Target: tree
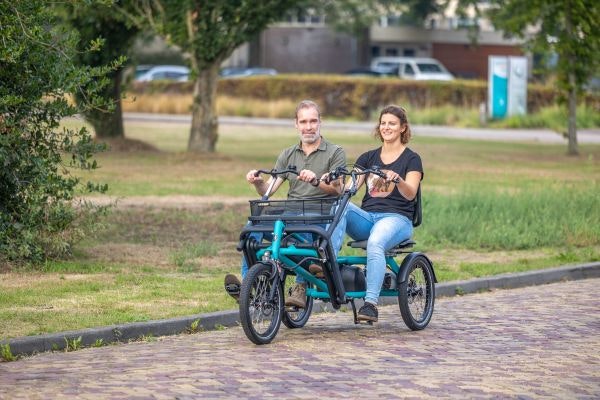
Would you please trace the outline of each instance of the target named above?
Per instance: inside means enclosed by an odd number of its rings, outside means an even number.
[[[292,0],[271,0],[258,2],[251,0],[135,0],[130,3],[133,12],[123,7],[120,11],[139,27],[149,26],[173,44],[178,46],[187,55],[193,80],[192,122],[188,144],[188,151],[199,152],[214,152],[218,136],[218,122],[216,112],[216,96],[218,77],[221,64],[237,47],[261,32],[266,26],[280,17],[292,6],[299,2]]]
[[[106,65],[118,59],[123,64],[139,32],[137,27],[127,24],[122,14],[116,12],[114,7],[108,2],[97,2],[76,2],[66,3],[63,13],[68,24],[78,32],[80,38],[76,60],[80,65],[98,67]],[[104,108],[90,108],[84,114],[87,121],[93,126],[96,136],[100,138],[124,138],[124,132],[121,103],[123,80],[123,67],[118,67],[106,76],[111,82],[102,89],[101,95],[109,101],[110,107]],[[96,51],[85,51],[90,42],[99,40],[100,45]],[[86,102],[81,93],[76,96],[78,102]]]
[[[600,59],[600,5],[596,0],[531,0],[526,2],[518,0],[494,0],[490,16],[495,26],[503,30],[508,35],[514,35],[526,39],[529,47],[532,51],[546,52],[551,51],[558,55],[557,73],[558,89],[561,93],[562,103],[566,102],[568,109],[567,135],[568,139],[568,154],[575,155],[579,153],[577,141],[576,120],[577,95],[596,69]]]
[[[68,252],[70,245],[82,232],[75,224],[88,214],[85,208],[74,207],[72,201],[76,189],[83,187],[91,191],[105,189],[88,181],[86,186],[70,173],[73,168],[94,169],[97,163],[91,158],[98,149],[85,129],[75,131],[59,127],[61,120],[83,110],[69,104],[65,96],[87,86],[87,97],[93,107],[102,107],[97,96],[102,76],[110,70],[106,68],[79,68],[71,62],[75,56],[76,37],[71,32],[57,29],[58,22],[44,0],[21,0],[12,2],[0,1],[0,118],[0,262],[11,260],[27,260],[38,262],[50,257]]]

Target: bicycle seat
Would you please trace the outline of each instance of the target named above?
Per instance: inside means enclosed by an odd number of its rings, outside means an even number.
[[[407,252],[406,250],[414,246],[417,243],[411,239],[406,239],[389,250],[385,253],[388,254],[395,255],[395,254]],[[347,245],[353,248],[358,248],[366,250],[367,246],[368,240],[364,240],[360,241],[350,241]]]

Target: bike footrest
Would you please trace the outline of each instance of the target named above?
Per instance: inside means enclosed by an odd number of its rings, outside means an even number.
[[[394,254],[400,253],[409,248],[413,247],[417,243],[411,239],[407,239],[390,249],[387,253]],[[363,240],[361,241],[352,241],[347,244],[350,247],[355,248],[359,248],[365,250],[367,249],[368,240]]]

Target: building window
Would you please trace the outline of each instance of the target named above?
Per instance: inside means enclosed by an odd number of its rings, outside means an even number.
[[[395,48],[386,48],[385,53],[386,56],[398,56],[398,50]]]
[[[296,10],[292,10],[286,13],[284,17],[279,21],[293,25],[300,25],[325,26],[325,17],[316,13],[315,9],[298,9]]]
[[[371,56],[374,57],[379,57],[381,53],[381,48],[378,46],[372,46],[371,49]]]
[[[403,56],[408,57],[414,57],[416,53],[414,49],[410,48],[407,48],[403,49]]]

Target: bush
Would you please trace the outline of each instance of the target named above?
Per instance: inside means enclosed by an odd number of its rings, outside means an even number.
[[[43,0],[26,0],[17,2],[0,2],[0,26],[2,30],[3,45],[0,49],[0,177],[0,262],[11,260],[37,262],[69,251],[71,241],[79,237],[82,232],[75,223],[90,216],[89,207],[74,207],[72,203],[76,188],[80,186],[80,180],[69,173],[72,168],[93,169],[97,166],[91,156],[99,149],[86,130],[73,131],[59,128],[61,119],[81,111],[68,104],[66,94],[74,91],[95,80],[100,80],[107,69],[82,70],[72,64],[75,37],[69,33],[52,28],[54,20]],[[90,86],[88,97],[96,108],[101,103],[93,94],[101,85],[97,83]],[[104,189],[98,185],[88,182],[85,187],[91,191]]]
[[[302,99],[312,99],[321,105],[323,113],[329,117],[370,120],[376,112],[386,104],[397,103],[415,109],[449,106],[465,109],[477,109],[482,102],[487,104],[487,82],[460,80],[450,82],[428,81],[411,81],[394,78],[361,78],[331,75],[312,75],[282,74],[268,77],[259,76],[240,79],[220,79],[218,89],[219,95],[235,98],[244,98],[270,101],[288,99],[296,103]],[[173,82],[140,82],[133,84],[130,91],[133,95],[152,94],[191,95],[193,86],[192,82],[179,83]],[[557,103],[558,94],[553,88],[531,84],[528,88],[528,111],[533,113],[544,107],[552,106]],[[600,111],[600,96],[588,94],[582,97],[582,102],[593,110]]]

